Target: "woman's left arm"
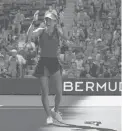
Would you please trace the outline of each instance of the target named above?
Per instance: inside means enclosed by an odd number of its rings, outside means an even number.
[[[59,26],[57,26],[57,30],[60,37],[65,41],[67,42],[63,42],[63,44],[69,47],[71,43],[69,40],[69,39],[64,33],[62,30],[63,29]]]

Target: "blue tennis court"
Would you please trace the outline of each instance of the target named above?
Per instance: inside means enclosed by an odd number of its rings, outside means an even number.
[[[25,101],[28,102],[28,105],[25,106],[24,104],[26,104],[23,100],[22,95],[21,97],[13,96],[13,98],[11,100],[11,96],[3,96],[5,105],[0,107],[0,131],[59,131],[57,130],[66,131],[73,131],[77,129],[67,128],[51,127],[47,127],[45,123],[46,117],[43,107],[38,105],[37,103],[34,104],[34,100],[36,102],[37,98],[27,96],[26,97]],[[103,123],[100,125],[107,128],[116,129],[117,131],[121,131],[121,110],[120,106],[85,106],[85,105],[81,107],[82,106],[67,106],[63,105],[65,106],[61,106],[60,111],[61,111],[63,115],[63,119],[68,123],[81,125],[84,121],[100,121]],[[80,129],[76,131],[96,131],[94,130],[88,130]],[[13,103],[11,101],[11,103],[9,102],[13,99]],[[17,103],[20,102],[20,99],[22,100],[21,103]],[[0,104],[1,106],[2,100],[0,100],[0,101],[1,102]],[[8,102],[8,107],[7,104],[7,100]],[[33,99],[33,102],[32,103],[31,102]],[[30,103],[33,104],[31,105],[29,104]],[[30,97],[31,99],[27,98]],[[10,98],[9,100],[6,99]],[[84,100],[87,101],[88,103],[88,100]],[[39,96],[38,98],[39,101]],[[18,102],[17,100],[18,98]]]

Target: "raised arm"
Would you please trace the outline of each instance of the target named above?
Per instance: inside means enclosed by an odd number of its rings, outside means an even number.
[[[65,45],[69,47],[71,44],[71,42],[70,42],[68,37],[66,36],[65,35],[60,26],[57,26],[57,30],[60,37],[65,41],[67,42],[62,43]]]
[[[36,29],[35,28],[34,23],[35,25],[35,23],[38,19],[38,15],[39,11],[37,10],[34,15],[33,21],[32,21],[30,26],[27,32],[27,37],[28,39],[34,37],[39,37],[37,36],[41,35],[42,31],[43,33],[44,28],[42,27],[41,26]]]

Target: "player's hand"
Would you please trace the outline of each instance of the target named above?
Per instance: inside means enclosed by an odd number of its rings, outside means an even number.
[[[34,14],[34,16],[33,21],[37,21],[38,19],[39,14],[39,10],[37,10]]]

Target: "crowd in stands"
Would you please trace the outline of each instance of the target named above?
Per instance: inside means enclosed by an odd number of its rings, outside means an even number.
[[[25,78],[30,76],[28,75],[32,75],[32,73],[38,60],[39,51],[39,39],[29,39],[26,37],[26,33],[28,28],[29,27],[32,20],[33,14],[34,16],[35,11],[39,9],[40,11],[39,17],[39,21],[37,21],[36,26],[39,26],[40,23],[44,24],[42,23],[44,22],[40,20],[43,20],[45,11],[53,11],[55,10],[58,14],[59,16],[61,11],[63,13],[65,6],[64,2],[60,3],[53,2],[57,0],[52,0],[52,3],[51,2],[51,0],[48,2],[52,4],[51,5],[46,3],[43,5],[35,2],[35,1],[27,3],[26,4],[27,1],[23,3],[16,3],[16,1],[13,2],[15,3],[8,3],[4,5],[4,3],[2,3],[3,8],[1,8],[1,12],[5,12],[5,9],[7,5],[8,7],[6,8],[11,8],[7,11],[9,11],[7,17],[7,25],[5,25],[6,23],[6,18],[4,19],[3,20],[3,24],[0,20],[1,24],[0,25],[1,25],[0,30],[1,28],[0,35],[0,77],[5,78]],[[26,10],[21,9],[21,4],[26,9],[28,5],[30,9]],[[14,12],[14,15],[12,15],[12,12]],[[43,15],[43,16],[40,15],[44,14]],[[32,9],[33,6],[33,11]],[[28,21],[28,26],[27,24]],[[64,1],[66,0],[62,0]],[[30,8],[31,6],[31,10]],[[24,14],[23,12],[24,10]]]
[[[63,72],[64,75],[69,77],[70,78],[120,78],[121,76],[121,0],[77,0],[75,4],[75,9],[74,11],[75,15],[72,27],[72,31],[69,32],[69,35],[70,39],[73,43],[74,47],[68,49],[64,48],[63,47],[63,52],[65,49],[65,53],[62,53],[61,58],[63,62],[64,60],[66,65],[67,62],[70,66],[65,66],[65,70]]]
[[[72,31],[69,32],[69,38],[72,43],[70,47],[62,46],[60,50],[60,61],[63,68],[62,72],[63,76],[70,78],[117,78],[121,76],[121,8],[121,0],[77,0],[75,4],[74,11],[75,15],[74,20],[72,26]],[[10,22],[9,21],[7,29],[2,26],[1,25],[0,42],[0,77],[5,78],[25,78],[30,75],[31,75],[33,71],[38,60],[39,49],[38,47],[39,39],[32,39],[26,40],[26,34],[27,28],[24,27],[24,22],[31,18],[20,11],[22,10],[17,10],[16,15],[12,19],[12,20],[8,18]],[[66,6],[66,2],[67,1],[63,0],[63,4],[57,3],[50,5],[48,11],[55,10],[60,18],[60,23],[62,28],[64,25],[63,20],[63,16],[64,10]],[[66,41],[61,40],[60,42],[61,44]],[[33,16],[33,12],[30,16]]]

